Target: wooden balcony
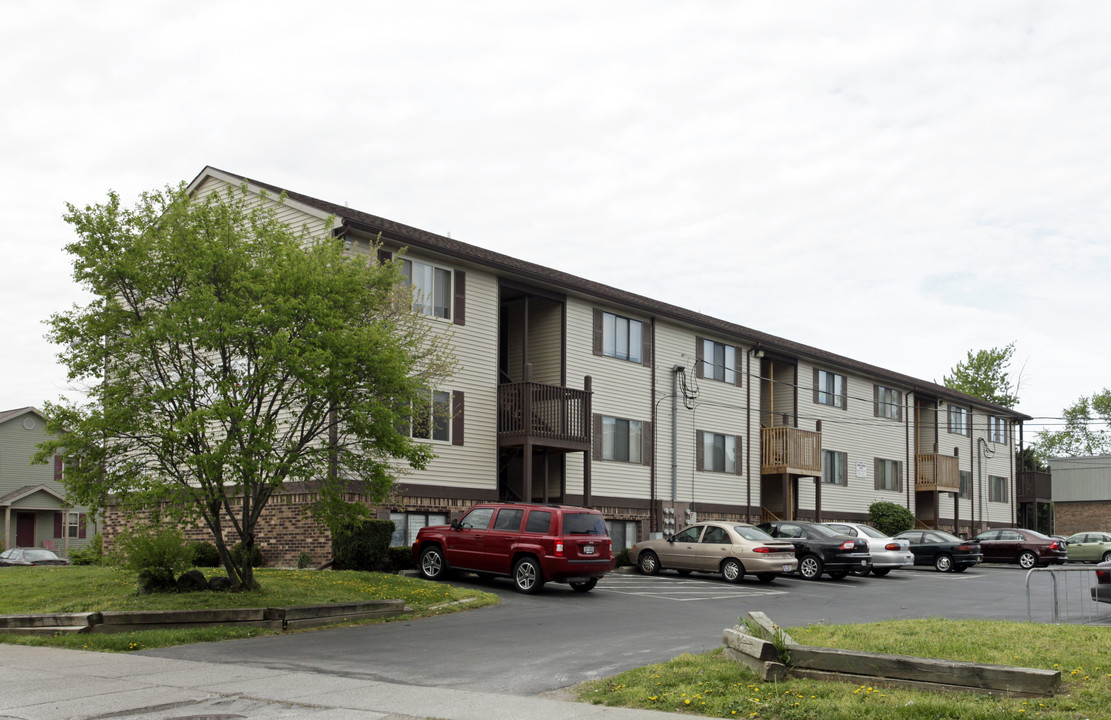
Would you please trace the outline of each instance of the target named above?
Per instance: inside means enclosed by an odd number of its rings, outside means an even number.
[[[530,382],[504,383],[498,387],[498,444],[503,447],[524,445],[526,441],[538,447],[549,447],[572,451],[590,451],[591,441],[590,391]]]
[[[796,428],[782,427],[763,428],[761,432],[761,474],[782,474],[817,477],[821,475],[822,467],[822,441],[820,432],[803,430]]]
[[[1052,477],[1050,473],[1027,471],[1021,471],[1016,474],[1016,501],[1020,503],[1045,502],[1052,502]]]
[[[936,454],[917,454],[916,459],[916,491],[922,491],[959,492],[960,488],[959,460],[955,457]]]

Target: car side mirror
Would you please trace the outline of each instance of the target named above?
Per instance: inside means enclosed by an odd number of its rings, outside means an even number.
[[[670,543],[674,543],[675,541],[675,535],[670,533],[667,537],[667,542]]]
[[[462,525],[458,519],[453,519],[450,524],[450,527],[454,530],[458,530],[462,529]]]

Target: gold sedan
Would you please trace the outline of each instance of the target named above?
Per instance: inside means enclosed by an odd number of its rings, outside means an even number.
[[[671,536],[636,543],[629,551],[630,560],[646,575],[653,575],[664,569],[674,570],[684,575],[693,572],[720,573],[727,582],[737,583],[747,574],[754,574],[761,583],[770,583],[781,573],[791,573],[797,566],[794,544],[776,539],[750,524],[724,521],[703,521],[691,525]]]

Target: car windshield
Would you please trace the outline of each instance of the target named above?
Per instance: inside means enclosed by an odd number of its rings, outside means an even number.
[[[45,550],[28,549],[23,552],[24,559],[29,561],[46,560],[55,560],[59,558],[52,552]]]
[[[888,536],[870,526],[864,525],[857,525],[857,529],[863,534],[873,538],[882,539],[888,537]]]
[[[753,526],[742,525],[733,526],[733,530],[744,539],[757,541],[775,540],[770,535]]]
[[[597,513],[565,513],[563,517],[563,528],[565,534],[577,534],[608,535],[604,519]]]

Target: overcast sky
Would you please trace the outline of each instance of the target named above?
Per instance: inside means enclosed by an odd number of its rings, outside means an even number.
[[[1056,416],[1077,398],[1111,385],[1107,300],[1111,271],[1111,3],[1101,2],[609,2],[75,2],[0,0],[0,286],[5,332],[0,358],[0,410],[39,404],[67,392],[68,382],[44,336],[46,317],[83,300],[63,247],[75,237],[62,219],[66,204],[100,203],[115,189],[130,206],[140,192],[191,179],[208,164],[927,380],[939,380],[971,350],[1017,343],[1013,376],[1021,372],[1020,411],[1039,418]]]

